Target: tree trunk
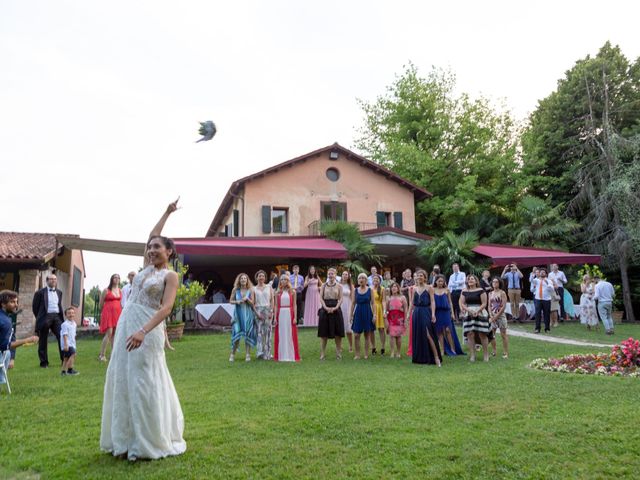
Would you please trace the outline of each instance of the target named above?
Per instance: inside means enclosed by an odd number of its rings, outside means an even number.
[[[628,275],[628,264],[627,260],[626,255],[622,254],[619,258],[619,264],[621,277],[622,289],[623,301],[625,313],[625,320],[628,322],[635,322],[635,315],[633,309],[633,305],[631,300],[630,287]]]

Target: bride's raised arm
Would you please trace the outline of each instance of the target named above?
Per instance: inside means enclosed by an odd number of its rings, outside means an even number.
[[[176,200],[168,205],[165,211],[157,223],[151,231],[147,240],[145,244],[144,257],[144,267],[148,266],[150,262],[147,255],[148,244],[150,239],[157,236],[161,235],[165,224],[170,215],[178,209],[177,205],[180,198],[179,196]]]

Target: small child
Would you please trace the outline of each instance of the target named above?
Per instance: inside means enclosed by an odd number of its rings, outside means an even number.
[[[60,341],[63,352],[63,361],[61,375],[77,375],[80,373],[73,369],[76,353],[76,333],[75,310],[73,307],[68,307],[65,311],[65,320],[61,326],[60,337]]]

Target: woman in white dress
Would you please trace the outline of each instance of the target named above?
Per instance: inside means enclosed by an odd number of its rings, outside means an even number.
[[[595,288],[590,276],[587,274],[583,276],[583,281],[581,285],[581,290],[582,294],[580,300],[580,320],[581,324],[586,325],[589,330],[594,326],[597,331],[599,328],[599,323],[596,310],[594,296],[595,292]]]
[[[344,322],[344,327],[345,333],[348,339],[349,347],[349,352],[353,353],[353,334],[351,326],[351,320],[350,316],[351,308],[351,300],[353,293],[354,287],[352,283],[349,271],[345,269],[342,273],[340,282],[342,287],[343,295],[341,306],[342,314]]]
[[[296,362],[300,361],[297,333],[296,318],[296,294],[290,283],[290,279],[288,275],[282,275],[280,278],[278,292],[276,296],[276,302],[274,346],[274,360],[278,362]]]
[[[185,453],[186,443],[183,438],[184,420],[177,394],[166,364],[164,349],[164,321],[172,310],[178,286],[178,275],[168,269],[168,264],[176,255],[175,245],[171,239],[160,235],[168,217],[177,209],[177,200],[170,204],[158,223],[151,232],[146,246],[144,260],[145,268],[136,275],[126,304],[119,320],[105,382],[100,444],[102,450],[133,461],[137,459],[155,459]]]

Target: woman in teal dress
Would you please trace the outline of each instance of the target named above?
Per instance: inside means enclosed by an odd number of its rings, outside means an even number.
[[[228,361],[233,362],[235,359],[235,354],[239,345],[240,340],[244,337],[246,352],[245,361],[251,361],[250,352],[251,348],[255,347],[257,342],[257,331],[255,325],[255,319],[254,304],[255,300],[252,285],[247,274],[241,273],[236,278],[233,289],[230,296],[230,303],[235,305],[232,323],[231,353]]]

